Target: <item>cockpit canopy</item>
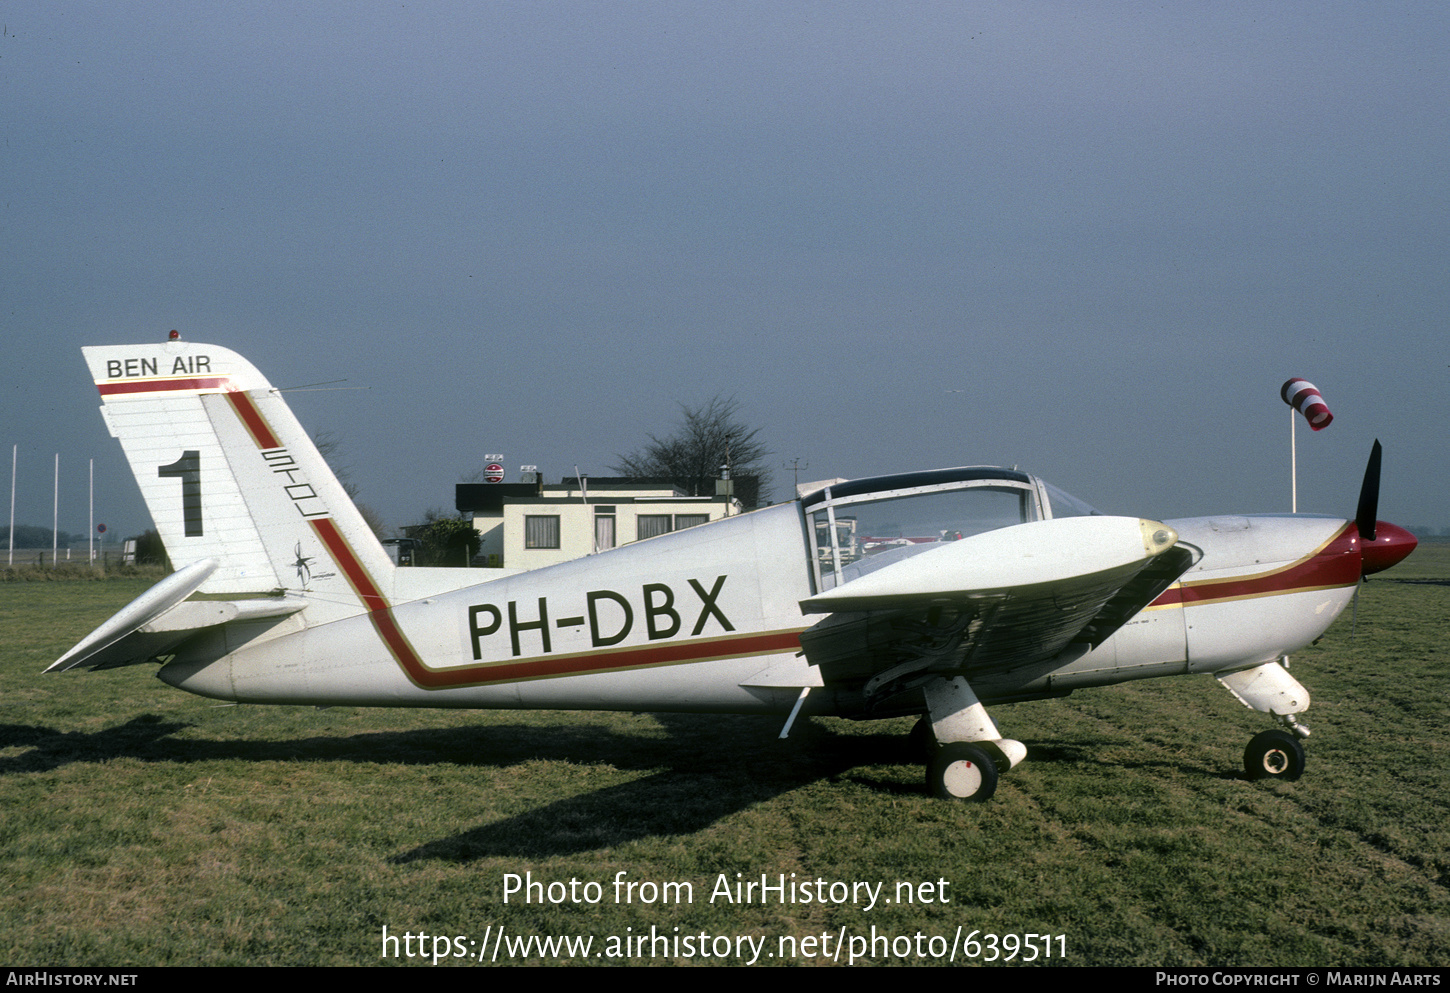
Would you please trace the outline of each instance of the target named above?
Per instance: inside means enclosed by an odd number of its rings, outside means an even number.
[[[802,497],[802,507],[809,523],[816,588],[822,592],[888,564],[919,553],[939,543],[1018,524],[1061,517],[1099,515],[1095,508],[1027,473],[996,467],[962,467],[844,481]]]

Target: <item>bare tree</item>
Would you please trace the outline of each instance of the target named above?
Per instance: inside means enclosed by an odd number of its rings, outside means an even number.
[[[759,504],[761,496],[769,494],[772,473],[763,461],[770,451],[758,437],[761,429],[748,427],[739,420],[740,402],[735,398],[717,396],[706,403],[693,407],[681,404],[682,422],[674,434],[665,438],[649,435],[649,443],[631,453],[617,455],[611,470],[627,478],[667,480],[692,495],[712,495],[723,466],[728,465],[732,476],[737,482],[736,495],[748,506]]]
[[[313,442],[319,453],[328,464],[347,495],[351,500],[371,530],[380,541],[390,536],[391,529],[386,526],[381,517],[373,508],[357,500],[360,487],[350,479],[350,466],[337,464],[341,461],[342,443],[340,436],[331,431],[320,431],[313,436]]]

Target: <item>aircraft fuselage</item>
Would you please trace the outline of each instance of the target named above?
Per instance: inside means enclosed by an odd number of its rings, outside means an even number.
[[[803,686],[813,686],[805,713],[860,716],[861,695],[827,688],[800,649],[800,633],[810,626],[797,604],[812,591],[800,506],[793,502],[524,574],[519,574],[309,628],[294,619],[225,628],[202,657],[166,666],[159,676],[172,685],[206,696],[252,703],[483,708],[610,709],[785,714]],[[1321,635],[1351,600],[1360,567],[1351,523],[1331,518],[1262,516],[1184,519],[1166,522],[1204,555],[1181,579],[1092,652],[1047,673],[981,683],[981,699],[1024,699],[1132,679],[1252,667],[1297,650]]]

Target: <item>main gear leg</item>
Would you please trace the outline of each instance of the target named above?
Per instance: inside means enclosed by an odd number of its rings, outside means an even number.
[[[961,677],[934,677],[922,686],[932,732],[939,746],[926,769],[928,787],[938,797],[983,802],[995,791],[999,765],[1010,769],[1026,758],[1026,747],[1019,741],[1004,739],[967,681]]]

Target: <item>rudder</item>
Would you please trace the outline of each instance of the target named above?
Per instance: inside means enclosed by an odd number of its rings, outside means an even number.
[[[104,402],[101,411],[111,433],[121,444],[170,558],[177,568],[204,558],[215,558],[219,565],[200,590],[208,594],[290,590],[314,594],[314,609],[324,603],[335,604],[334,616],[359,612],[378,589],[385,589],[393,567],[384,550],[276,389],[244,357],[219,346],[173,340],[161,344],[89,347],[82,349]]]

